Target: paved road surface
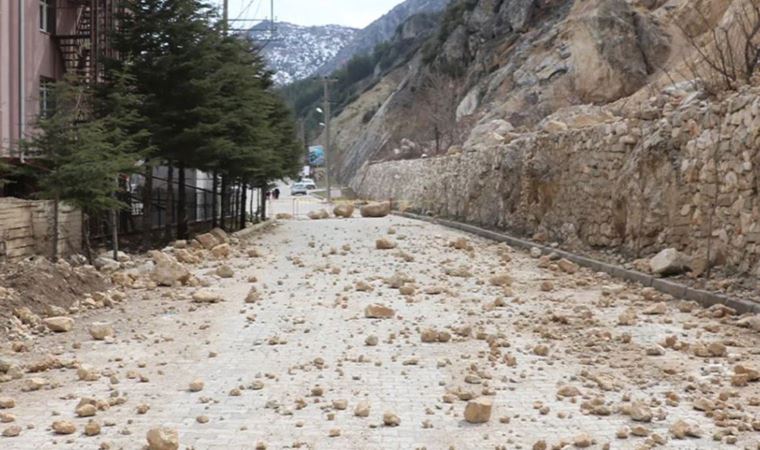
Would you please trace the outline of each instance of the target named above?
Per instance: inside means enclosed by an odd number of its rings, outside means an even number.
[[[665,448],[691,449],[728,448],[727,439],[737,439],[737,448],[758,448],[758,433],[751,430],[752,421],[760,419],[760,383],[731,387],[732,370],[738,362],[758,368],[758,334],[731,325],[701,309],[686,313],[687,307],[672,301],[662,305],[638,289],[584,270],[572,275],[522,252],[428,224],[397,218],[285,222],[239,247],[229,265],[236,271],[233,279],[221,279],[212,274],[219,263],[209,260],[195,269],[226,302],[200,306],[189,301],[193,288],[130,291],[130,299],[118,307],[79,317],[72,332],[37,339],[30,352],[11,356],[28,364],[50,354],[66,364],[85,363],[102,372],[98,381],[79,381],[74,366],[37,373],[0,385],[0,397],[14,397],[16,408],[0,411],[14,414],[23,430],[18,438],[0,438],[0,449],[55,449],[142,448],[148,428],[162,425],[178,429],[182,448],[209,449],[298,448],[327,449],[529,449],[543,440],[549,445],[595,442],[590,448],[636,449],[662,438]],[[100,436],[88,437],[81,433],[88,420],[73,413],[82,396],[115,403],[93,417],[103,426]],[[462,420],[467,398],[484,395],[494,402],[490,422],[477,425]],[[89,322],[111,320],[118,334],[112,343],[91,340],[86,330]],[[682,344],[726,343],[727,356],[700,358]],[[679,419],[701,429],[702,438],[674,439],[668,429]],[[395,309],[394,319],[365,319],[365,306],[377,302]],[[78,428],[72,436],[56,436],[49,430],[53,420],[71,420]],[[453,336],[448,343],[421,343],[422,330],[446,331]],[[21,392],[29,377],[40,377],[52,384],[38,391]],[[376,239],[385,237],[398,245],[394,250],[376,250]],[[356,417],[353,411],[362,400],[370,403],[369,417]],[[243,302],[253,285],[262,296],[254,305]],[[383,426],[384,412],[398,415],[398,427]],[[630,326],[617,325],[627,310],[637,313]],[[188,392],[194,378],[205,382],[202,392]],[[616,438],[628,428],[649,437]],[[250,248],[257,248],[263,257],[247,257]],[[375,347],[364,344],[371,335],[379,339]],[[358,282],[369,284],[371,290],[357,290]],[[141,404],[150,407],[143,415],[137,412]],[[2,356],[9,356],[8,344],[2,345]]]

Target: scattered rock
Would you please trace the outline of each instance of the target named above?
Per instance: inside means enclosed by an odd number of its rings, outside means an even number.
[[[354,410],[354,414],[356,417],[360,417],[365,418],[369,416],[370,412],[370,405],[369,401],[365,400],[361,400],[357,405]]]
[[[215,246],[212,248],[211,252],[213,256],[217,259],[226,259],[230,257],[232,251],[230,245],[226,243]]]
[[[53,332],[67,332],[72,330],[74,325],[74,319],[68,317],[61,316],[57,317],[52,317],[43,319],[44,324]]]
[[[177,430],[168,428],[153,428],[147,432],[146,436],[148,444],[148,450],[177,450],[179,447],[179,436]]]
[[[493,403],[491,399],[484,397],[479,397],[468,402],[464,412],[464,417],[467,422],[476,424],[479,423],[485,423],[489,421],[491,416]]]
[[[314,211],[310,211],[307,215],[310,219],[314,220],[318,220],[327,219],[330,217],[328,212],[323,209],[322,209]]]
[[[389,239],[385,238],[381,238],[376,240],[376,249],[381,250],[388,250],[393,249],[397,247],[397,244],[393,241]]]
[[[673,248],[669,248],[662,251],[651,259],[649,263],[651,271],[656,274],[664,276],[677,275],[685,272],[689,269],[690,261],[688,257],[677,250]]]
[[[218,276],[226,279],[233,278],[235,274],[234,270],[229,266],[227,265],[222,265],[217,268],[216,273],[217,277]]]
[[[669,430],[673,437],[677,439],[683,439],[689,437],[700,438],[702,434],[700,430],[695,426],[688,423],[682,420],[679,420],[672,424]]]
[[[198,392],[202,391],[205,385],[204,381],[200,379],[194,379],[189,385],[189,391],[192,392]]]
[[[339,204],[333,209],[333,213],[336,217],[347,218],[352,218],[354,211],[354,206],[350,204]]]
[[[194,303],[209,303],[213,304],[222,302],[223,298],[220,294],[207,290],[200,290],[193,293],[192,298]]]
[[[395,312],[392,308],[379,304],[370,304],[365,309],[365,317],[368,318],[383,319],[392,318],[395,316]]]
[[[579,266],[575,263],[562,257],[557,263],[560,269],[564,272],[570,274],[574,274],[578,272]]]
[[[4,437],[16,437],[20,435],[22,430],[21,426],[14,425],[10,426],[3,430],[2,435]]]
[[[115,333],[113,328],[110,323],[102,322],[96,322],[91,325],[89,329],[90,335],[96,340],[104,340],[109,337],[113,337]]]
[[[392,412],[385,412],[383,415],[383,422],[385,426],[391,427],[395,427],[399,426],[401,421],[399,417],[399,416]]]
[[[373,203],[365,205],[360,208],[360,213],[362,217],[369,218],[379,218],[388,216],[390,213],[390,202],[382,202],[380,203]]]
[[[53,421],[52,428],[55,434],[66,435],[72,434],[76,432],[76,426],[72,423],[68,421],[62,420],[60,421]]]

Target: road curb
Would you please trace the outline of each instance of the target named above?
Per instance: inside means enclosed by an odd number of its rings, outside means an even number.
[[[573,253],[543,245],[521,238],[514,237],[504,233],[492,231],[468,224],[439,218],[424,216],[408,212],[394,211],[395,215],[411,219],[424,221],[473,234],[488,239],[506,243],[513,247],[529,250],[535,247],[541,250],[544,255],[554,253],[579,265],[599,272],[603,272],[620,279],[650,287],[679,299],[694,301],[706,308],[718,304],[725,305],[736,310],[737,314],[753,313],[760,314],[760,304],[754,303],[707,291],[692,288],[686,285],[660,278],[612,264],[607,263]]]

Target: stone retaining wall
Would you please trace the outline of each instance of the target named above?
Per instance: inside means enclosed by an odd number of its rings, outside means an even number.
[[[695,257],[698,264],[705,265],[708,242],[715,262],[744,273],[760,274],[760,159],[760,89],[750,89],[718,102],[703,101],[691,94],[660,99],[660,106],[577,129],[554,121],[542,131],[527,134],[490,137],[491,145],[443,157],[365,165],[350,183],[361,198],[390,199],[406,203],[411,210],[484,226],[499,228],[559,241],[564,245],[614,249],[632,256],[647,256],[667,247],[675,247]]]
[[[35,201],[6,197],[0,199],[0,262],[14,262],[33,255],[51,256],[53,248],[53,201]],[[62,204],[59,209],[59,234],[58,251],[61,256],[81,251],[82,243],[82,226],[81,215],[79,211]]]

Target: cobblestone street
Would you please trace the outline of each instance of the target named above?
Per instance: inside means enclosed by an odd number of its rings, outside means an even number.
[[[128,298],[115,307],[79,315],[72,331],[37,338],[27,352],[15,353],[4,343],[0,359],[11,359],[26,368],[23,378],[0,384],[0,398],[13,399],[16,406],[0,411],[16,418],[2,427],[21,426],[19,437],[0,438],[0,449],[141,449],[149,429],[161,426],[178,430],[180,448],[209,449],[301,448],[320,449],[495,449],[597,448],[632,449],[657,447],[679,449],[760,448],[760,334],[737,325],[739,317],[718,306],[708,310],[577,268],[566,261],[553,261],[433,225],[395,217],[378,219],[285,220],[234,247],[227,264],[235,275],[222,279],[216,270],[222,262],[209,258],[192,269],[223,302],[193,303],[194,287],[126,290]],[[483,409],[492,401],[492,410],[485,423],[464,419],[468,401],[477,398]],[[114,339],[93,340],[88,331],[90,323],[109,321],[115,330]],[[65,436],[54,434],[50,425],[59,419],[72,422],[77,432]],[[81,398],[94,399],[95,417],[76,417]],[[91,437],[82,433],[90,419],[102,426],[99,434]],[[45,371],[28,370],[38,361]],[[373,303],[393,309],[369,308]]]

